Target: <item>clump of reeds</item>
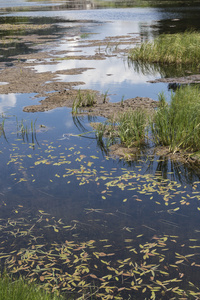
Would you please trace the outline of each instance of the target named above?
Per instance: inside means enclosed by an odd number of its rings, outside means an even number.
[[[83,92],[80,91],[82,90],[79,90],[77,96],[73,102],[72,107],[72,114],[77,114],[81,108],[85,107],[89,107],[93,106],[96,102],[94,94],[89,92],[89,90],[87,93]]]
[[[151,42],[144,42],[139,46],[132,49],[129,54],[129,58],[136,61],[147,62],[151,63],[186,64],[190,64],[193,66],[198,66],[200,63],[200,50],[199,52],[200,44],[200,33],[193,31],[187,31],[183,33],[169,34],[163,34],[156,38]]]
[[[123,113],[119,114],[118,120],[117,124],[118,124],[117,128],[118,134],[122,144],[123,144],[127,147],[130,147],[134,145],[142,145],[144,142],[146,134],[147,126],[147,116],[145,111],[140,109],[138,109],[134,111],[127,111]]]
[[[115,120],[111,120],[105,123],[98,126],[96,130],[96,137],[102,142],[104,135],[110,141],[106,144],[112,144],[117,141],[126,146],[127,147],[137,146],[141,146],[144,142],[145,138],[147,135],[147,113],[143,110],[139,109],[134,111],[126,111],[119,114]]]
[[[10,300],[8,299],[17,300],[47,300],[54,300],[63,299],[55,294],[51,294],[47,293],[44,289],[41,289],[38,285],[34,284],[31,284],[20,278],[16,280],[12,280],[8,275],[3,275],[0,279],[0,300]]]
[[[169,105],[167,103],[163,94],[161,94],[159,98],[159,102],[160,106],[156,112],[151,126],[153,138],[157,145],[169,146],[169,151],[174,153],[182,149],[190,151],[195,152],[200,150],[200,90],[198,87],[190,86],[185,87],[181,87],[175,91],[177,92],[171,94],[171,101]]]

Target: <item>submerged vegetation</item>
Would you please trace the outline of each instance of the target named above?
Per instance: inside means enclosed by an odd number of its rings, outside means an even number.
[[[198,68],[200,61],[200,54],[199,50],[200,46],[200,33],[193,31],[187,31],[183,33],[169,34],[163,34],[159,36],[152,41],[143,43],[139,46],[134,48],[130,51],[129,56],[132,60],[146,62],[151,63],[174,64],[189,64]]]

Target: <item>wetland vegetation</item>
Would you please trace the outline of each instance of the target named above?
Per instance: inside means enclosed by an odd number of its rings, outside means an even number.
[[[171,64],[185,64],[190,65],[187,67],[193,67],[195,66],[198,71],[200,64],[200,55],[199,51],[200,43],[200,33],[198,32],[187,31],[183,33],[169,34],[164,34],[160,35],[152,41],[143,43],[139,46],[134,48],[130,51],[129,57],[133,60],[144,62],[152,63]]]
[[[0,278],[0,299],[3,300],[7,299],[18,300],[39,300],[37,299],[44,300],[59,300],[64,299],[58,296],[54,294],[49,294],[42,289],[39,285],[28,282],[21,277],[17,279],[10,277],[6,274],[3,274]]]
[[[154,113],[139,109],[132,112],[128,111],[119,114],[114,120],[106,121],[104,125],[99,125],[96,130],[97,137],[103,142],[103,135],[107,139],[106,144],[110,145],[114,143],[119,143],[129,148],[134,147],[141,149],[152,147],[166,147],[166,153],[174,153],[183,151],[186,156],[193,156],[195,155],[198,160],[200,145],[200,117],[200,92],[199,87],[187,85],[189,86],[182,86],[177,88],[175,92],[171,92],[171,99],[168,104],[163,93],[159,95],[158,107]]]
[[[0,67],[1,77],[4,81],[0,86],[0,93],[2,116],[0,124],[1,159],[0,190],[0,257],[2,276],[0,282],[0,293],[3,297],[20,299],[19,293],[27,299],[27,294],[41,300],[80,299],[153,300],[200,299],[199,277],[200,273],[200,230],[199,226],[200,200],[200,173],[198,165],[190,164],[188,157],[195,153],[194,162],[199,152],[200,94],[197,86],[179,84],[177,78],[164,84],[149,83],[161,77],[185,76],[186,71],[194,73],[198,81],[197,67],[198,55],[193,65],[189,60],[182,45],[185,65],[179,60],[177,64],[170,59],[170,66],[157,60],[149,65],[147,60],[142,71],[139,58],[134,65],[126,63],[129,50],[146,40],[159,36],[164,25],[171,35],[166,38],[180,38],[181,23],[187,15],[188,24],[193,24],[198,8],[172,10],[129,8],[142,2],[118,1],[100,2],[105,11],[89,9],[99,7],[97,2],[71,1],[63,4],[45,1],[41,6],[34,1],[34,7],[23,7],[2,9],[0,31],[3,37]],[[122,156],[111,149],[122,144]],[[169,93],[168,83],[172,85],[175,81],[177,89]],[[91,120],[96,125],[97,130],[91,129]],[[160,4],[166,5],[169,1],[156,1]],[[173,5],[179,5],[185,1],[174,2]],[[190,47],[189,36],[185,43]],[[147,2],[148,6],[153,6],[153,2]],[[183,153],[184,160],[178,160]],[[176,47],[177,57],[181,57]],[[158,101],[154,99],[160,92]],[[3,275],[5,269],[8,275]]]

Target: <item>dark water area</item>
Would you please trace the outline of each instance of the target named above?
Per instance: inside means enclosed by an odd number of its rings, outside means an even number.
[[[0,166],[2,171],[0,175],[0,253],[1,263],[7,270],[15,275],[23,274],[30,280],[36,280],[49,290],[60,289],[68,299],[81,299],[82,294],[89,296],[88,292],[98,299],[199,299],[200,253],[200,227],[199,223],[200,205],[200,167],[178,161],[174,161],[162,156],[156,156],[152,149],[139,155],[132,161],[115,157],[98,143],[90,122],[105,122],[103,117],[72,116],[71,108],[58,108],[43,112],[29,113],[23,111],[24,106],[37,104],[45,97],[33,90],[29,92],[16,92],[16,88],[8,93],[0,93],[0,144]],[[94,2],[78,2],[72,1],[46,2],[0,1],[0,71],[14,69],[16,63],[27,63],[26,68],[31,68],[41,74],[58,72],[64,70],[87,68],[85,72],[74,74],[57,74],[58,82],[84,82],[84,84],[73,88],[97,90],[101,93],[108,92],[110,102],[119,102],[122,98],[147,97],[157,100],[159,93],[164,92],[169,101],[171,92],[167,83],[151,83],[148,81],[163,77],[182,76],[189,70],[156,66],[139,66],[128,61],[126,52],[134,45],[133,41],[129,42],[130,37],[139,38],[138,42],[154,38],[163,33],[174,33],[192,29],[199,30],[199,18],[200,10],[198,6],[178,7],[137,7],[127,1],[126,8],[120,7],[119,3],[101,4]],[[127,39],[127,43],[114,46],[105,41],[107,37],[114,40]],[[85,58],[104,51],[107,55],[103,60]],[[52,55],[44,58],[33,56],[44,52]],[[124,52],[119,51],[112,55],[117,47],[128,50]],[[74,55],[74,59],[66,59],[65,55],[68,50],[67,56]],[[1,78],[1,86],[7,84],[5,78]],[[25,27],[15,27],[24,23]],[[57,90],[47,91],[51,94]],[[27,40],[27,35],[33,38]]]

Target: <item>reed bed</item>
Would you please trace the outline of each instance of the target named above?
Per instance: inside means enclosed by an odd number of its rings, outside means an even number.
[[[173,64],[190,64],[194,66],[198,67],[200,63],[200,50],[199,52],[200,44],[200,33],[193,31],[187,31],[183,33],[169,34],[163,34],[156,38],[151,42],[144,42],[139,46],[132,49],[129,54],[129,58],[135,61],[154,63]]]

